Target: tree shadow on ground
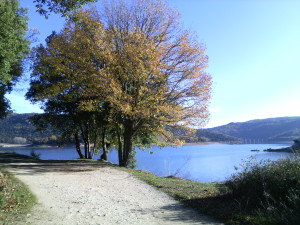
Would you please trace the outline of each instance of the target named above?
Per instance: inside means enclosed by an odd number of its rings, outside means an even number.
[[[0,154],[0,167],[4,167],[17,174],[25,174],[30,175],[38,173],[57,172],[82,172],[91,171],[109,166],[115,166],[110,163],[96,163],[89,160],[35,160],[28,156],[19,155],[17,154],[8,153],[6,154]]]
[[[216,220],[207,216],[200,214],[193,209],[180,202],[164,206],[158,209],[155,209],[151,208],[145,209],[135,210],[136,213],[137,211],[142,214],[151,214],[155,217],[159,218],[166,221],[181,222],[189,224],[210,225],[220,225],[224,223],[219,222]]]

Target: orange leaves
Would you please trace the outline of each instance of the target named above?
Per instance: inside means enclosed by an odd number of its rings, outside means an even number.
[[[107,5],[101,15],[94,9],[80,11],[76,16],[77,20],[70,20],[62,31],[53,37],[46,48],[44,53],[39,56],[40,61],[45,67],[36,67],[36,72],[44,81],[43,85],[47,84],[47,88],[44,92],[46,98],[56,98],[57,95],[61,94],[80,99],[79,109],[95,112],[103,102],[108,103],[114,118],[125,118],[133,120],[143,121],[144,126],[164,127],[166,124],[173,125],[179,124],[189,126],[198,125],[208,117],[207,106],[210,98],[211,84],[211,76],[205,73],[208,58],[205,54],[205,47],[192,38],[190,34],[179,27],[177,20],[177,14],[159,1],[138,0],[132,6],[124,1],[118,5]]]

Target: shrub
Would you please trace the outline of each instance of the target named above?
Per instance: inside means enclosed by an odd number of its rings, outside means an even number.
[[[295,139],[294,142],[294,143],[299,144],[300,142],[300,140],[299,139]]]
[[[296,155],[287,159],[283,159],[272,162],[268,161],[252,162],[245,163],[243,170],[239,173],[232,176],[226,183],[230,191],[231,197],[235,199],[243,209],[250,210],[259,211],[259,214],[269,218],[269,220],[275,222],[272,224],[300,224],[300,157]]]
[[[262,209],[259,210],[258,213],[261,217],[265,217],[267,218],[275,224],[278,225],[299,225],[300,223],[300,195],[299,190],[291,189],[290,190],[284,201],[280,201],[273,199],[270,195],[267,199],[267,202],[262,205]]]
[[[40,153],[36,153],[33,149],[30,153],[30,155],[33,159],[37,160],[41,160],[40,159],[41,154]]]

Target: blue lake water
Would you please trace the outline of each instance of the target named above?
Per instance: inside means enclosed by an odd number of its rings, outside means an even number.
[[[276,160],[287,157],[291,154],[287,153],[265,152],[261,151],[268,148],[280,148],[285,147],[288,145],[272,144],[254,144],[232,145],[221,144],[219,145],[186,145],[179,148],[175,148],[170,146],[164,148],[154,147],[151,149],[143,151],[138,150],[136,155],[137,159],[137,169],[149,171],[160,176],[165,176],[174,175],[185,178],[205,182],[223,181],[229,178],[232,174],[236,173],[235,167],[241,167],[242,164],[251,157],[253,157],[252,161],[269,160]],[[21,148],[0,148],[1,151],[6,151],[29,155],[32,150],[41,155],[40,159],[71,159],[78,158],[75,148],[32,148],[25,147]],[[114,149],[109,155],[109,161],[113,163],[118,163],[117,153]],[[99,159],[100,155],[96,155],[93,159]],[[252,152],[253,149],[261,150],[258,152]],[[149,150],[154,151],[154,154],[150,154]]]

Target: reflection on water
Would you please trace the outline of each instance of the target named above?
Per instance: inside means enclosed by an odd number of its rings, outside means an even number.
[[[143,151],[137,151],[137,169],[146,170],[161,176],[165,176],[174,175],[185,178],[204,182],[223,181],[227,179],[231,175],[237,171],[233,167],[240,167],[243,161],[250,157],[254,157],[255,160],[275,160],[289,156],[291,154],[287,153],[263,152],[262,150],[270,148],[277,148],[286,147],[286,145],[270,144],[255,144],[233,145],[223,145],[187,145],[180,148],[174,148],[169,146],[165,148],[153,147],[154,154],[150,154],[147,150]],[[22,148],[1,148],[0,150],[14,152],[27,155],[33,150],[38,154],[41,154],[41,159],[69,159],[78,158],[75,148],[48,148],[44,149],[38,148]],[[109,161],[118,164],[117,153],[114,149],[109,155]],[[99,159],[100,155],[96,155],[93,159]],[[261,151],[250,151],[256,149]]]

